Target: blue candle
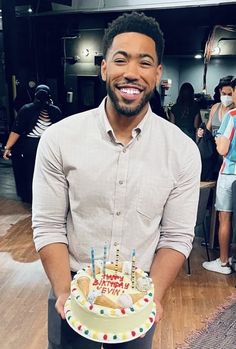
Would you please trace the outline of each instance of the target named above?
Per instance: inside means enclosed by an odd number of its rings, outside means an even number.
[[[93,278],[96,279],[95,263],[94,250],[94,248],[91,248],[91,262],[92,268]]]

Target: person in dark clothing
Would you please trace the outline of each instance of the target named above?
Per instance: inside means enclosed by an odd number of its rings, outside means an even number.
[[[32,183],[36,153],[39,141],[42,134],[50,125],[59,121],[62,117],[60,109],[52,104],[50,89],[47,85],[39,85],[35,91],[35,98],[33,102],[24,105],[19,111],[12,128],[11,132],[4,148],[3,159],[8,160],[10,155],[12,155],[13,170],[14,172],[17,194],[21,197],[22,201],[30,203],[32,202]]]
[[[195,141],[196,134],[196,130],[197,130],[201,122],[200,109],[198,105],[194,99],[194,91],[193,87],[190,83],[186,82],[187,83],[182,84],[181,89],[180,87],[179,95],[176,102],[171,109],[170,114],[170,121],[175,124],[186,134]]]
[[[153,112],[159,116],[161,116],[163,118],[167,119],[167,117],[165,113],[164,109],[161,104],[161,100],[160,95],[157,89],[155,88],[153,92],[153,94],[150,100],[150,105]]]

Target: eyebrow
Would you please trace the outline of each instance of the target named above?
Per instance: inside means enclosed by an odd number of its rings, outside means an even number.
[[[116,50],[112,56],[113,59],[116,55],[120,54],[128,58],[129,56],[130,58],[130,53],[129,55],[126,51],[120,50],[117,51]],[[155,62],[154,57],[147,53],[142,53],[138,55],[140,56],[138,57],[143,58],[147,57],[149,58],[154,62]]]

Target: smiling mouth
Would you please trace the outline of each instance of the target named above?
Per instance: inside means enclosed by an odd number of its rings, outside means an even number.
[[[135,88],[121,88],[120,90],[123,94],[132,95],[137,95],[141,93],[141,91],[139,89]]]
[[[143,89],[133,86],[129,86],[131,87],[118,87],[121,97],[125,100],[130,102],[138,100],[143,91]]]

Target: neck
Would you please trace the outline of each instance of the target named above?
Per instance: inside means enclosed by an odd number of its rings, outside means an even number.
[[[132,138],[132,131],[141,121],[145,116],[146,113],[148,109],[148,105],[138,115],[130,116],[129,117],[125,115],[119,114],[114,108],[112,104],[108,99],[105,108],[107,117],[111,125],[117,139],[118,140],[124,144],[127,144]]]

